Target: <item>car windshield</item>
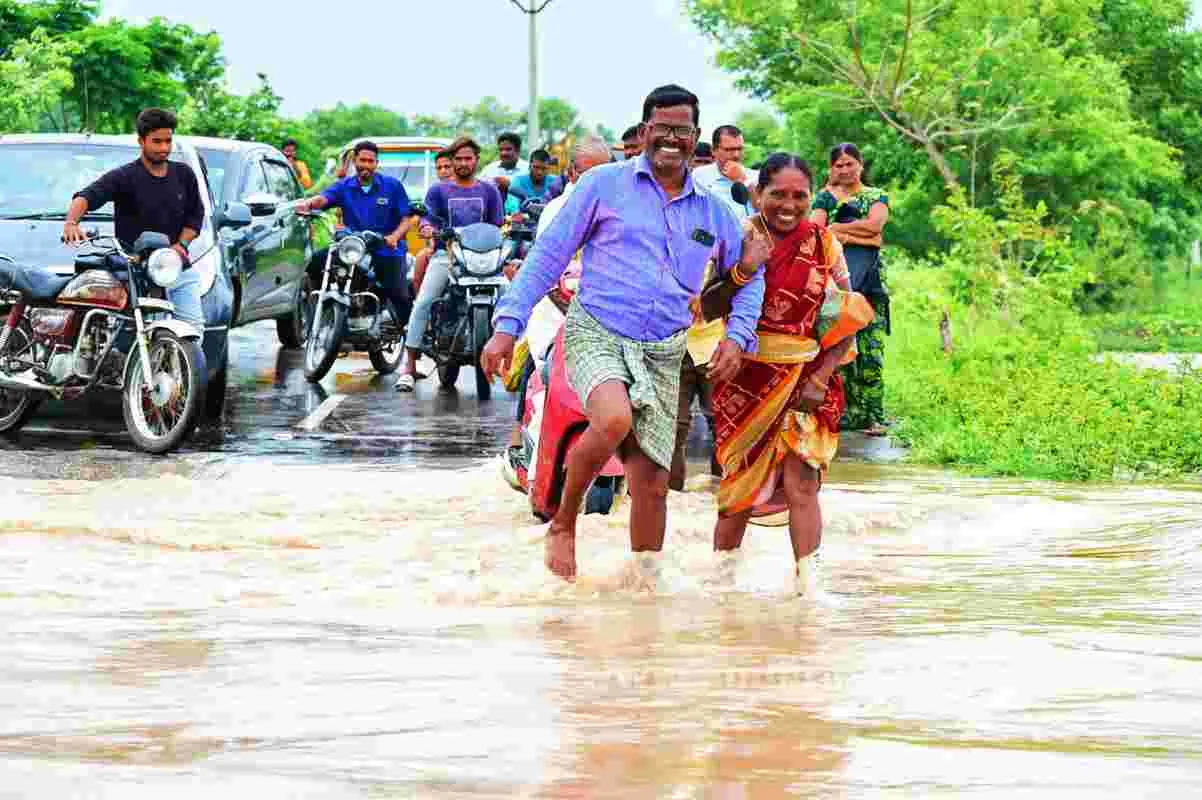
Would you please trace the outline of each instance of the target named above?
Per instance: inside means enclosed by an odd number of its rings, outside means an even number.
[[[47,143],[43,144],[0,144],[0,217],[41,216],[64,216],[73,195],[93,182],[106,172],[138,158],[140,153],[136,146]],[[89,213],[90,218],[112,218],[113,208],[111,203]],[[183,162],[182,154],[174,152],[171,159]]]
[[[231,152],[224,150],[205,148],[197,148],[204,162],[213,201],[219,208],[224,198],[224,186],[227,170],[231,163]]]
[[[380,151],[379,156],[379,172],[401,180],[411,200],[424,199],[428,187],[427,174],[433,175],[433,154],[427,151],[413,152],[398,152]]]

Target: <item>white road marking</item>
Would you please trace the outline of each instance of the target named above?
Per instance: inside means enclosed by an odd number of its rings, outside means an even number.
[[[347,399],[346,395],[338,394],[334,394],[322,402],[320,406],[296,426],[300,429],[311,432],[317,429],[337,406]]]

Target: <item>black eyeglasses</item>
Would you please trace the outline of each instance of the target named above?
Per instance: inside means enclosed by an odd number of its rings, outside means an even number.
[[[664,138],[671,135],[679,139],[686,139],[690,138],[697,133],[698,129],[693,126],[673,126],[656,123],[648,126],[652,134],[657,137]]]

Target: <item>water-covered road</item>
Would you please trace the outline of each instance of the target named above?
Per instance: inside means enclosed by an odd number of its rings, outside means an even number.
[[[824,486],[823,598],[811,603],[790,598],[789,541],[781,529],[751,529],[736,593],[718,596],[707,590],[713,502],[704,477],[670,499],[667,576],[655,596],[627,587],[625,515],[586,518],[579,537],[580,582],[570,587],[545,578],[540,537],[522,497],[506,487],[490,459],[508,439],[510,400],[479,404],[468,389],[446,396],[424,381],[417,395],[398,395],[363,362],[343,361],[321,390],[305,385],[298,354],[277,351],[269,325],[237,331],[226,422],[174,457],[152,459],[133,450],[115,420],[97,422],[72,413],[41,419],[0,453],[0,797],[210,798],[216,789],[231,797],[616,797],[1187,797],[1202,778],[1202,612],[1202,493],[1197,486],[1085,487],[971,479],[890,463],[842,460]]]

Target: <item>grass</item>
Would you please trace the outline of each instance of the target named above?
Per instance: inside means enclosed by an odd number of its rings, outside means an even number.
[[[1117,330],[1054,305],[1003,315],[951,304],[938,289],[942,279],[937,268],[912,265],[890,273],[895,288],[893,334],[887,344],[887,406],[898,421],[895,432],[911,449],[911,461],[957,467],[979,474],[1068,481],[1158,479],[1202,475],[1202,373],[1149,371],[1096,360],[1098,331]],[[938,325],[944,308],[950,310],[955,346],[951,356],[943,352]],[[1181,298],[1165,312],[1191,307],[1192,298]],[[1192,334],[1175,341],[1191,342]]]
[[[1100,350],[1130,352],[1202,352],[1202,270],[1195,269],[1192,279],[1187,279],[1183,268],[1175,268],[1160,285],[1133,296],[1124,307],[1112,313],[1091,315],[1088,320]]]

